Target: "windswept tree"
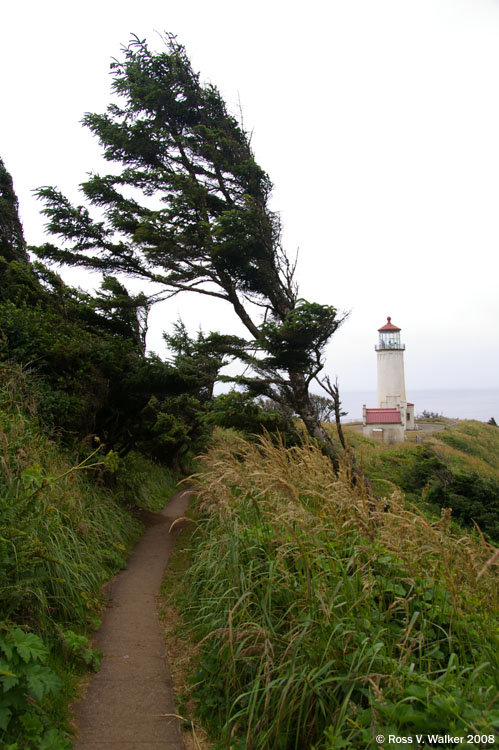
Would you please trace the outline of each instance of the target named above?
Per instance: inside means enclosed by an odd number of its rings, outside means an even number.
[[[99,269],[106,275],[120,273],[161,284],[167,297],[186,291],[228,302],[247,330],[250,338],[234,342],[233,353],[252,366],[252,374],[239,380],[252,392],[286,404],[301,417],[310,435],[319,440],[337,466],[338,452],[320,423],[309,394],[309,385],[322,369],[324,346],[345,318],[334,307],[312,303],[299,298],[292,265],[282,249],[280,217],[268,207],[273,184],[254,158],[249,135],[230,113],[214,85],[201,83],[183,48],[172,35],[165,36],[166,52],[154,53],[136,36],[124,50],[122,59],[112,62],[113,89],[121,104],[111,103],[105,114],[87,114],[83,122],[99,138],[106,159],[114,164],[113,174],[93,176],[80,187],[88,203],[99,211],[95,219],[86,206],[74,206],[52,186],[39,189],[50,232],[62,239],[61,245],[47,244],[37,250],[40,256],[54,262]]]

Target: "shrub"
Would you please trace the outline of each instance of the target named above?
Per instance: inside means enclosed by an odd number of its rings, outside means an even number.
[[[435,484],[430,486],[426,494],[426,499],[442,508],[448,507],[452,508],[453,517],[462,524],[471,527],[475,524],[495,542],[499,544],[499,482],[493,478],[480,476],[476,472],[468,471],[455,472],[447,484]]]
[[[261,434],[265,431],[274,431],[282,426],[283,418],[278,410],[270,410],[265,408],[245,393],[233,390],[228,393],[221,394],[215,398],[206,419],[207,423],[228,429],[233,429],[250,434]]]

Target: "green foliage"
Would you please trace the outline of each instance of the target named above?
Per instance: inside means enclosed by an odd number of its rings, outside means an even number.
[[[335,411],[334,402],[330,398],[317,394],[311,394],[311,401],[317,414],[318,418],[321,422],[330,422],[335,420]],[[341,416],[345,416],[348,412],[341,411],[341,404],[340,407],[340,412]]]
[[[478,448],[472,444],[467,440],[460,436],[455,434],[448,434],[444,433],[439,437],[442,441],[451,447],[465,453],[469,453],[471,455],[479,455],[480,453]]]
[[[35,413],[35,401],[20,368],[1,366],[0,371],[0,443],[2,474],[0,486],[0,608],[4,622],[1,632],[3,693],[0,697],[3,718],[0,741],[22,750],[43,748],[64,750],[72,746],[60,732],[64,702],[71,698],[72,685],[68,676],[98,664],[98,654],[89,647],[85,631],[94,626],[102,604],[101,584],[123,566],[127,549],[140,532],[140,526],[99,482],[108,463],[115,463],[115,458],[96,450],[85,460],[72,463],[60,446],[47,439],[40,430]],[[65,694],[59,690],[61,676],[65,680]]]
[[[0,526],[0,604],[4,617],[27,624],[43,633],[53,632],[55,622],[85,622],[98,611],[101,583],[122,565],[126,542],[138,532],[138,527],[116,503],[108,492],[89,482],[85,472],[101,472],[105,465],[95,453],[92,459],[70,465],[60,453],[60,449],[41,434],[35,416],[30,415],[19,406],[19,395],[26,386],[18,370],[2,368],[4,381],[0,390],[0,438],[2,442],[4,482],[0,486],[1,519]]]
[[[213,390],[221,368],[235,357],[241,345],[241,340],[236,337],[212,332],[208,334],[199,331],[195,340],[190,338],[182,321],[178,321],[174,325],[172,334],[164,334],[164,338],[172,354],[170,361],[178,378],[178,386],[176,392],[186,392],[186,386],[204,400],[211,399],[213,395]]]
[[[202,418],[207,406],[197,396],[185,393],[174,396],[167,396],[161,399],[151,398],[143,413],[143,431],[137,442],[138,448],[156,460],[168,463],[178,472],[186,471],[189,460],[205,447],[209,432],[203,422]]]
[[[21,262],[16,260],[8,261],[3,257],[0,256],[0,271],[2,279],[2,284],[0,287],[0,300],[2,303],[8,301],[19,304],[30,304],[34,306],[38,304],[45,296],[44,289],[40,284],[34,266],[26,262]]]
[[[445,462],[428,446],[421,446],[417,445],[410,455],[406,452],[401,454],[402,460],[400,464],[398,484],[406,493],[414,493],[426,487],[428,483],[437,481],[445,483],[449,481],[451,473]]]
[[[142,293],[135,296],[131,296],[125,286],[112,276],[105,276],[101,285],[100,292],[95,299],[88,296],[85,300],[90,307],[104,315],[104,319],[112,332],[116,333],[133,342],[138,351],[145,354],[145,337],[147,326],[147,319],[151,304],[150,300]]]
[[[40,416],[48,423],[80,435],[92,432],[95,425],[96,410],[102,406],[107,395],[107,386],[104,374],[100,372],[97,363],[107,356],[106,341],[92,337],[78,326],[64,321],[58,313],[41,308],[26,305],[18,306],[10,301],[0,305],[0,324],[6,340],[4,356],[15,361],[36,366],[39,385],[41,411]]]
[[[0,256],[9,261],[13,260],[20,261],[27,261],[27,255],[21,222],[20,223],[18,212],[18,201],[13,188],[12,178],[5,168],[3,161],[0,157]]]
[[[49,652],[40,637],[32,633],[28,633],[17,627],[10,627],[0,624],[0,682],[2,686],[2,694],[0,698],[0,739],[5,747],[9,742],[11,747],[26,750],[33,748],[53,748],[53,750],[71,750],[72,744],[65,733],[50,725],[50,721],[46,711],[47,699],[60,693],[63,684],[57,675],[48,665]]]
[[[447,483],[431,484],[427,491],[426,496],[427,501],[435,504],[442,508],[452,508],[453,518],[463,525],[471,527],[475,524],[496,543],[499,543],[499,481],[489,477],[484,477],[474,472],[455,472]]]
[[[131,451],[124,458],[120,459],[116,473],[116,484],[114,488],[114,493],[121,501],[122,505],[130,505],[131,501],[141,508],[155,512],[161,511],[177,487],[178,477],[173,470],[157,463],[135,451]]]
[[[260,434],[264,431],[272,432],[278,430],[282,430],[284,426],[281,414],[277,411],[270,411],[263,408],[253,399],[248,394],[233,390],[228,393],[217,396],[214,400],[206,419],[211,424],[226,428],[232,428],[250,435],[255,434]]]
[[[406,447],[383,452],[380,457],[381,472],[375,468],[373,474],[374,478],[381,473],[401,488],[411,500],[418,502],[423,497],[425,502],[438,508],[451,508],[453,519],[465,527],[472,528],[476,523],[483,532],[495,542],[499,542],[499,480],[491,476],[481,475],[477,471],[457,469],[441,454],[437,454],[433,448],[428,445],[415,445],[408,451]],[[480,455],[481,449],[479,445],[474,448],[468,442],[452,434],[439,436],[446,444],[469,455]]]
[[[272,368],[302,372],[312,370],[317,361],[317,350],[321,350],[342,322],[334,307],[310,303],[304,300],[298,300],[295,306],[284,318],[267,322],[262,325],[262,332],[265,343],[263,349],[271,355],[264,359],[264,364]]]
[[[0,325],[4,336],[2,357],[31,367],[39,396],[39,414],[47,426],[57,427],[69,436],[81,437],[95,432],[111,448],[128,449],[130,426],[140,420],[140,414],[151,394],[149,373],[159,366],[143,356],[137,338],[137,311],[140,300],[128,298],[128,308],[124,302],[120,309],[131,321],[135,316],[136,326],[116,320],[122,313],[110,311],[105,317],[98,312],[99,305],[105,306],[103,302],[65,286],[57,276],[39,266],[35,268],[26,264],[10,263],[8,267],[7,283],[3,288],[0,303]],[[120,304],[107,300],[108,307]]]
[[[345,319],[332,307],[299,299],[292,265],[282,249],[280,217],[268,208],[272,185],[266,173],[255,162],[249,136],[230,113],[215,86],[202,84],[183,48],[170,33],[165,38],[166,50],[155,55],[137,36],[122,50],[122,58],[113,62],[113,89],[120,102],[109,105],[105,114],[87,114],[83,122],[98,137],[107,160],[120,167],[107,176],[94,175],[80,187],[88,204],[99,211],[96,220],[87,206],[74,206],[54,187],[39,188],[38,195],[43,201],[48,230],[61,239],[61,247],[49,243],[35,250],[40,257],[60,263],[87,267],[111,275],[119,272],[161,284],[166,296],[188,291],[227,301],[252,338],[231,342],[231,352],[252,369],[252,376],[233,380],[251,389],[251,396],[262,395],[285,402],[301,416],[310,434],[322,440],[332,460],[337,464],[337,450],[318,420],[308,394],[310,383],[322,369],[325,344]],[[159,411],[156,423],[164,448],[188,437],[177,413]],[[260,308],[264,321],[253,317]]]
[[[80,659],[86,667],[91,667],[95,672],[99,668],[103,653],[90,647],[89,640],[86,636],[76,633],[69,629],[61,633],[66,650],[77,663]]]
[[[157,460],[178,462],[178,456],[199,450],[207,436],[200,419],[208,405],[218,372],[224,360],[227,343],[221,336],[199,334],[197,341],[190,342],[185,329],[167,338],[171,348],[180,347],[169,365],[157,357],[143,354],[143,325],[140,320],[140,311],[147,315],[148,306],[142,295],[130,297],[122,285],[110,277],[105,278],[102,294],[94,298],[65,286],[56,275],[39,265],[35,267],[13,262],[7,265],[7,281],[0,296],[0,324],[4,338],[0,343],[0,359],[22,363],[30,369],[31,382],[37,391],[39,416],[47,427],[57,428],[68,439],[96,434],[109,450],[115,450],[122,456],[137,444]]]
[[[179,473],[187,473],[190,460],[206,446],[211,430],[205,418],[211,407],[214,386],[221,368],[226,362],[226,356],[232,352],[233,337],[212,333],[205,335],[200,331],[195,339],[190,338],[182,322],[177,322],[172,333],[163,335],[171,351],[169,363],[157,362],[157,380],[150,378],[154,391],[141,413],[141,421],[134,429],[135,442],[139,449],[156,460],[169,464]]]
[[[499,688],[497,572],[490,565],[484,573],[484,563],[492,558],[493,547],[468,537],[450,533],[445,519],[431,524],[423,514],[405,506],[398,492],[389,497],[389,513],[378,507],[361,486],[351,489],[346,468],[338,479],[319,450],[308,444],[286,451],[266,439],[250,444],[233,436],[230,445],[213,446],[198,477],[198,514],[182,607],[194,641],[201,644],[197,671],[191,676],[198,713],[222,747],[332,750],[339,747],[363,749],[371,745],[376,734],[442,733],[442,720],[449,734],[490,733],[499,730],[499,714],[493,702]]]

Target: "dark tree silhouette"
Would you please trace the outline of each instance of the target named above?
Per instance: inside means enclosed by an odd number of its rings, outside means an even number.
[[[8,261],[16,260],[19,261],[27,261],[28,259],[22,226],[18,214],[18,200],[14,190],[11,175],[7,171],[1,158],[0,159],[0,256],[2,256]]]
[[[122,104],[110,104],[105,114],[87,114],[83,121],[100,140],[105,158],[120,168],[107,176],[93,175],[81,188],[89,204],[100,209],[99,219],[93,219],[87,207],[73,205],[52,186],[39,189],[50,231],[64,240],[60,247],[48,243],[38,250],[39,256],[53,261],[103,270],[105,274],[121,273],[162,284],[167,296],[186,291],[228,302],[247,330],[251,339],[233,342],[233,353],[252,366],[252,375],[238,379],[249,391],[288,404],[302,419],[310,435],[319,440],[337,467],[339,452],[320,423],[309,394],[309,385],[323,367],[323,347],[345,318],[333,307],[301,300],[294,279],[294,267],[282,249],[280,217],[268,208],[272,186],[268,176],[254,159],[249,136],[228,111],[216,87],[202,84],[193,69],[184,49],[171,34],[166,36],[167,51],[153,54],[145,42],[135,38],[123,50],[123,59],[112,62],[113,88]]]

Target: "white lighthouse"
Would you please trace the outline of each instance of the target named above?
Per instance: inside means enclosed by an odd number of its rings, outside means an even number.
[[[378,403],[377,408],[368,408],[364,405],[363,413],[364,435],[390,443],[403,441],[405,431],[414,429],[414,404],[407,402],[406,396],[404,366],[404,355],[405,345],[401,343],[400,336],[401,329],[393,324],[389,316],[385,325],[378,329],[379,340],[375,347],[377,354],[377,381]]]
[[[377,372],[378,408],[396,407],[400,403],[406,401],[404,366],[404,355],[405,345],[400,342],[400,328],[392,324],[390,316],[385,325],[378,329],[379,335],[379,341],[375,348],[377,355]]]

